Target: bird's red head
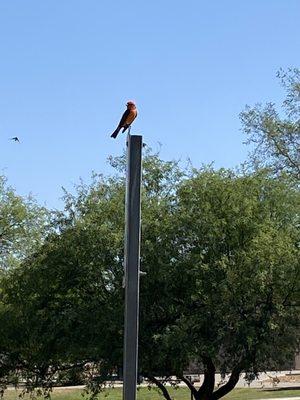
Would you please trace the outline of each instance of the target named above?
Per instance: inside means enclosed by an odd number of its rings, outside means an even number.
[[[135,101],[128,101],[126,105],[127,105],[127,108],[132,109],[136,107],[135,103],[133,102]]]

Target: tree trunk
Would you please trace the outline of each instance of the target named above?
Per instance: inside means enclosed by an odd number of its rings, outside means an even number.
[[[198,395],[197,396],[195,399],[196,400],[212,400],[212,398],[207,394],[203,394],[201,395],[202,394]]]
[[[197,394],[194,394],[195,400],[213,400],[213,397],[212,397],[214,389],[215,381],[215,367],[210,357],[203,356],[202,358],[205,366],[204,375],[204,380],[202,385],[197,392]]]

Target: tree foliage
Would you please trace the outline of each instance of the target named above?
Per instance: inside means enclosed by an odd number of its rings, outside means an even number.
[[[43,207],[38,206],[34,199],[30,196],[26,198],[17,195],[13,189],[8,186],[4,176],[0,176],[0,269],[6,269],[15,265],[27,256],[39,246],[47,231],[50,215],[48,211]]]
[[[147,153],[144,158],[142,201],[142,236],[141,269],[148,274],[141,278],[139,368],[141,374],[160,388],[166,399],[171,400],[165,383],[174,376],[185,381],[196,400],[221,398],[234,387],[242,370],[252,375],[262,370],[279,367],[291,358],[299,340],[299,193],[284,177],[274,179],[264,172],[241,174],[228,170],[214,170],[210,168],[188,171],[182,170],[176,162],[164,162],[156,154]],[[38,251],[4,278],[2,284],[0,318],[0,348],[3,377],[8,377],[8,371],[26,371],[31,385],[45,385],[60,371],[73,366],[80,369],[93,364],[98,371],[86,379],[94,387],[122,365],[123,325],[123,288],[124,176],[125,158],[111,159],[112,165],[123,175],[114,177],[95,176],[91,186],[79,185],[76,195],[66,194],[66,210],[56,216],[55,229]],[[204,375],[202,386],[196,389],[183,375],[191,360],[197,364]],[[228,382],[218,389],[214,388],[216,370],[231,374]]]
[[[188,383],[196,399],[217,399],[222,397],[235,386],[242,370],[252,376],[263,370],[280,367],[293,358],[299,337],[299,194],[283,182],[270,179],[267,175],[258,173],[240,178],[230,171],[197,171],[193,177],[183,182],[177,193],[177,206],[173,247],[177,253],[169,257],[168,274],[165,284],[166,296],[162,296],[157,275],[157,289],[151,288],[149,292],[142,288],[143,298],[151,299],[153,313],[158,309],[164,317],[153,318],[146,326],[146,341],[151,355],[143,366],[146,371],[145,375],[150,374],[149,365],[159,375],[182,377],[188,359],[197,361],[205,376],[203,384],[198,391]],[[214,392],[214,378],[216,369],[224,374],[230,372],[230,377],[225,385]],[[158,320],[166,322],[157,328]],[[143,309],[147,315],[150,304]],[[159,361],[156,367],[156,356]]]
[[[300,69],[290,69],[287,71],[279,70],[278,77],[281,81],[282,85],[286,92],[286,96],[281,111],[277,111],[275,104],[270,102],[265,105],[258,104],[254,107],[247,107],[245,111],[241,113],[241,117],[244,131],[247,135],[247,143],[254,145],[254,150],[252,153],[252,161],[255,166],[266,166],[272,170],[276,175],[283,172],[287,173],[299,182],[300,176]]]
[[[116,289],[115,281],[121,282],[121,270],[118,258],[123,248],[121,225],[123,221],[121,208],[118,203],[123,201],[124,188],[118,181],[105,181],[100,178],[97,184],[97,190],[92,184],[89,188],[82,184],[78,187],[77,195],[66,194],[65,201],[66,207],[64,213],[57,212],[52,231],[39,249],[29,257],[18,267],[9,272],[2,278],[0,300],[0,372],[2,369],[3,383],[8,383],[12,379],[26,379],[28,389],[39,386],[50,387],[54,378],[71,367],[83,370],[88,364],[98,369],[101,364],[101,372],[105,376],[106,360],[119,358],[113,354],[122,350],[118,343],[114,341],[121,338],[121,328],[119,314],[121,313],[122,295],[120,288]],[[88,380],[90,368],[86,371]]]

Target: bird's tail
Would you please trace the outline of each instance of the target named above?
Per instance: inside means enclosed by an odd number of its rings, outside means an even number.
[[[118,127],[111,135],[112,138],[116,138],[121,128],[122,127]]]

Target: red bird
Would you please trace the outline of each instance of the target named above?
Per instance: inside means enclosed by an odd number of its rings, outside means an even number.
[[[137,116],[137,109],[135,103],[132,101],[128,101],[127,104],[127,109],[124,113],[121,119],[117,128],[111,135],[112,138],[116,138],[121,129],[123,128],[122,132],[125,132],[130,126]]]

